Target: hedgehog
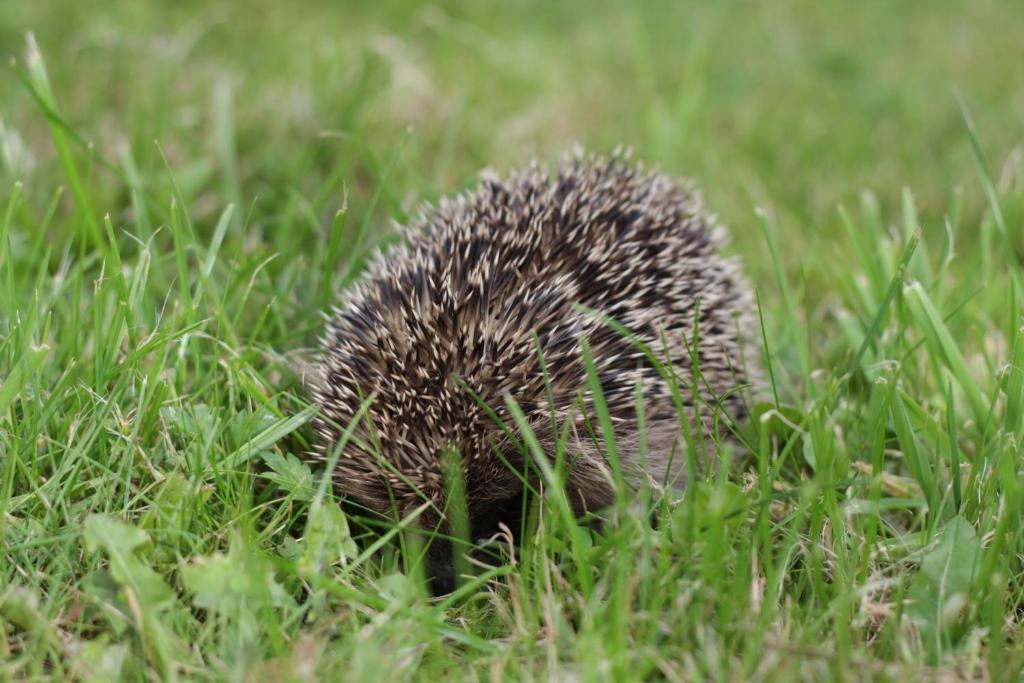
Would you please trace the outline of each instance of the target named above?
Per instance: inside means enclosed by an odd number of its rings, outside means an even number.
[[[595,434],[594,398],[587,380],[596,375],[617,446],[622,482],[682,486],[686,481],[687,439],[709,440],[724,421],[733,424],[745,415],[745,394],[753,375],[742,346],[754,319],[752,297],[736,260],[720,254],[727,234],[691,185],[633,162],[628,152],[595,157],[576,150],[552,169],[538,162],[504,176],[485,170],[474,189],[426,208],[412,226],[397,226],[403,240],[372,257],[362,278],[330,313],[311,381],[318,444],[311,457],[335,463],[332,477],[342,497],[383,516],[404,515],[421,508],[416,524],[435,533],[425,555],[426,575],[435,594],[448,593],[457,585],[446,512],[445,449],[458,452],[471,539],[484,539],[523,510],[525,454],[515,435],[514,402],[547,459],[561,446],[567,468],[562,480],[567,498],[579,516],[608,507],[617,492],[610,461]]]

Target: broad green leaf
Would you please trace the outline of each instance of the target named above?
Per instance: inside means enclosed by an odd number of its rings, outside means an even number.
[[[956,623],[964,607],[970,603],[969,595],[980,564],[981,544],[972,525],[959,515],[951,519],[943,529],[939,541],[924,557],[908,592],[909,604],[906,612],[921,628],[922,640],[934,656],[941,652],[943,636],[947,634],[949,627]]]
[[[26,632],[41,637],[51,645],[59,645],[60,637],[51,620],[42,612],[38,594],[27,589],[13,586],[9,586],[0,596],[0,624],[9,623]]]
[[[222,464],[224,468],[229,469],[241,466],[257,454],[269,448],[277,442],[306,423],[315,413],[317,409],[315,406],[309,406],[301,412],[283,419],[278,420],[261,431],[229,455]]]
[[[96,640],[84,641],[76,643],[72,651],[72,665],[77,678],[85,683],[105,683],[109,681],[121,680],[122,671],[130,653],[128,647],[123,644],[107,642],[107,637]]]
[[[122,586],[133,590],[142,606],[158,607],[174,600],[174,593],[161,576],[140,560],[136,555],[137,550],[149,542],[149,538],[145,531],[105,515],[92,515],[86,519],[84,534],[86,549],[90,552],[102,551],[110,563],[110,572],[115,581]]]
[[[234,540],[227,556],[221,553],[193,558],[189,564],[181,569],[186,586],[194,595],[193,602],[196,606],[221,612],[235,600],[252,600],[279,603],[283,593],[274,578],[273,567],[260,555],[244,550],[242,541]]]
[[[104,578],[104,571],[94,575],[94,582],[101,586],[112,581],[116,586],[116,594],[111,597],[107,591],[99,590],[99,595],[108,594],[107,606],[113,610],[112,624],[116,629],[122,617],[130,622],[139,636],[142,648],[142,656],[156,668],[165,680],[172,675],[172,662],[181,659],[183,646],[175,635],[174,621],[183,616],[176,609],[176,594],[163,578],[137,556],[137,551],[149,542],[149,536],[141,529],[105,515],[93,514],[86,519],[84,531],[85,546],[88,552],[102,552],[110,562],[109,581]]]
[[[310,505],[303,542],[304,550],[299,566],[300,571],[306,575],[322,572],[332,565],[354,559],[358,553],[358,549],[351,535],[344,512],[334,503],[317,499]]]
[[[292,454],[282,454],[272,450],[265,450],[260,455],[263,461],[270,467],[271,471],[262,473],[263,477],[273,482],[280,488],[297,500],[307,502],[312,501],[316,493],[316,482],[315,477],[307,463],[300,460]]]
[[[237,632],[242,640],[251,642],[257,638],[260,631],[261,613],[289,603],[291,599],[275,579],[273,567],[263,555],[245,545],[240,537],[233,536],[228,554],[219,553],[191,558],[189,563],[181,568],[181,575],[186,587],[193,595],[192,601],[195,606],[223,616]]]

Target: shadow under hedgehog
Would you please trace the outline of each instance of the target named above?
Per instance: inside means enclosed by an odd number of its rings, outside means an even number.
[[[317,459],[326,461],[367,400],[372,399],[335,462],[334,482],[342,494],[378,513],[404,515],[429,502],[417,524],[448,533],[442,454],[449,448],[460,453],[471,539],[486,538],[519,514],[523,494],[523,456],[505,426],[515,428],[505,397],[513,398],[548,456],[553,459],[561,428],[568,426],[566,492],[577,515],[610,505],[616,492],[610,465],[586,426],[594,417],[580,339],[586,340],[613,426],[625,480],[632,485],[644,480],[681,485],[685,463],[684,422],[701,438],[710,438],[715,412],[732,420],[745,414],[742,392],[750,374],[741,350],[745,333],[754,329],[753,300],[735,262],[718,254],[726,235],[694,191],[661,173],[646,170],[619,152],[605,159],[575,152],[552,173],[538,163],[503,178],[484,172],[476,189],[429,209],[393,250],[375,255],[364,278],[333,312],[322,342],[322,354],[311,379],[313,401],[319,406]],[[426,553],[426,570],[434,593],[451,592],[456,580],[450,542],[435,540]],[[669,384],[638,341],[664,360],[680,380],[684,415],[680,415]],[[640,463],[637,406],[638,384],[643,394],[646,455]],[[699,367],[699,391],[692,390],[694,359]],[[632,340],[607,323],[609,319],[630,330]]]

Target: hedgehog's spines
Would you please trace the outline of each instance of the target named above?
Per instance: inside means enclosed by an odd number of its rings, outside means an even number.
[[[439,452],[453,445],[463,452],[469,492],[475,501],[499,498],[503,487],[516,487],[491,447],[508,448],[509,440],[453,377],[475,391],[507,425],[512,423],[503,397],[513,396],[550,446],[556,439],[549,431],[552,411],[560,420],[582,420],[573,407],[579,394],[588,395],[577,339],[587,336],[613,421],[627,444],[636,428],[633,401],[638,381],[658,423],[647,426],[653,434],[672,434],[679,421],[664,381],[633,343],[582,310],[594,309],[621,323],[654,349],[666,337],[673,365],[686,378],[696,299],[701,299],[699,362],[711,393],[721,395],[746,380],[739,352],[743,330],[752,329],[752,303],[735,261],[716,255],[726,240],[725,232],[695,189],[631,160],[631,150],[618,148],[608,157],[588,156],[577,147],[553,171],[537,163],[505,176],[483,171],[476,187],[421,211],[409,226],[400,228],[404,241],[370,259],[364,277],[333,310],[322,340],[321,369],[311,377],[314,399],[325,415],[316,422],[323,453],[357,409],[363,395],[378,395],[365,421],[376,428],[375,454],[351,444],[337,461],[339,489],[378,509],[423,494],[440,497]],[[576,485],[582,505],[608,497],[598,490],[604,465],[599,452],[578,439],[570,445],[577,457]],[[548,374],[540,372],[533,335],[540,339]],[[382,471],[377,456],[398,468],[403,477]],[[742,410],[734,396],[726,397],[726,410]],[[555,406],[548,406],[546,380],[550,380]]]

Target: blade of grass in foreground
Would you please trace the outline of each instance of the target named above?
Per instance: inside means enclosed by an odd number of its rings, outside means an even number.
[[[917,480],[929,503],[929,509],[932,514],[937,514],[937,492],[934,475],[927,458],[923,456],[919,442],[910,421],[906,405],[907,398],[903,392],[897,390],[894,395],[891,407],[891,415],[901,451],[912,473]]]
[[[956,96],[967,131],[975,161],[983,188],[995,223],[1002,237],[1006,237],[1008,232],[996,188],[989,171],[989,167],[977,135],[977,130],[972,117],[963,99],[957,94]]]
[[[57,152],[61,167],[77,203],[88,232],[88,237],[98,249],[104,250],[104,243],[99,223],[95,215],[90,193],[80,175],[63,126],[47,117],[47,121],[52,141]],[[59,115],[55,99],[43,59],[32,33],[27,33],[26,38],[27,45],[26,54],[26,63],[29,78],[36,94],[49,110]]]
[[[581,528],[567,496],[563,474],[554,470],[534,432],[518,404],[511,396],[507,395],[505,399],[506,404],[535,464],[541,472],[545,485],[545,496],[546,504],[553,507],[570,539],[570,550],[576,565],[576,571],[583,594],[588,597],[592,594],[594,587],[591,569],[587,560],[581,536],[586,532]]]
[[[442,450],[441,463],[445,486],[446,496],[445,518],[448,520],[451,539],[451,549],[454,566],[456,586],[460,586],[472,573],[472,566],[469,562],[466,554],[471,546],[471,534],[465,478],[461,454],[455,448],[446,448]]]
[[[786,326],[790,344],[796,349],[802,372],[805,376],[810,374],[811,368],[810,352],[805,343],[806,339],[802,332],[804,327],[797,317],[797,308],[782,263],[778,245],[771,222],[766,211],[758,207],[756,211],[764,238],[769,248],[773,270],[783,299],[784,309],[786,313]]]
[[[262,431],[246,443],[227,456],[220,465],[221,469],[229,470],[239,467],[252,458],[261,451],[271,446],[306,423],[317,411],[317,406],[310,406],[297,413],[276,422]],[[212,475],[212,471],[206,473],[207,478]]]
[[[0,381],[0,417],[4,414],[25,386],[33,372],[38,368],[51,348],[46,345],[29,348],[17,363],[9,374]]]
[[[14,310],[15,306],[14,266],[10,243],[9,232],[13,217],[21,201],[22,187],[21,182],[16,182],[13,186],[3,220],[0,224],[0,274],[3,278],[3,291],[7,304],[5,308],[9,310]]]
[[[589,345],[582,337],[580,341],[587,378],[595,413],[598,419],[602,438],[607,455],[607,459],[612,468],[617,492],[620,497],[624,494],[625,489],[621,464],[618,453],[612,421],[605,399],[599,375],[595,365]]]
[[[859,366],[865,354],[882,328],[890,306],[902,286],[907,269],[920,240],[920,230],[913,232],[902,252],[901,252],[897,268],[883,299],[866,333],[863,341],[851,361],[848,371],[848,376],[852,374]]]
[[[1006,376],[1004,380],[1006,399],[1004,429],[1010,433],[1018,433],[1022,426],[1022,417],[1024,417],[1024,326],[1021,326],[1021,315],[1018,302],[1020,289],[1016,275],[1011,281],[1010,296],[1010,318],[1007,338],[1011,340],[1010,360],[1006,370]]]
[[[935,347],[941,352],[944,363],[952,373],[966,397],[980,432],[985,432],[990,414],[989,407],[983,398],[982,393],[969,369],[963,356],[935,307],[919,282],[913,281],[905,288],[905,297],[916,324],[923,334],[929,337]]]

